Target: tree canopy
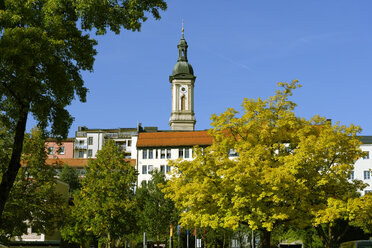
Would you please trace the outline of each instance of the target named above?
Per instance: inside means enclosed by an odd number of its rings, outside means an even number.
[[[164,174],[155,169],[152,173],[152,179],[148,183],[137,189],[136,193],[136,197],[138,202],[139,212],[139,221],[141,224],[141,229],[145,232],[149,234],[149,237],[156,241],[157,245],[161,241],[167,240],[169,235],[169,227],[171,223],[178,223],[178,212],[175,207],[173,202],[169,199],[165,199],[165,196],[161,189],[167,182]]]
[[[70,104],[76,95],[82,102],[86,100],[87,89],[81,75],[81,71],[92,71],[96,49],[97,41],[90,37],[89,31],[95,30],[97,34],[104,34],[108,29],[118,34],[123,29],[139,31],[142,23],[147,19],[145,13],[150,12],[155,19],[160,19],[159,10],[166,10],[167,4],[162,0],[69,0],[0,0],[0,120],[14,135],[11,158],[1,180],[0,189],[0,217],[20,166],[20,160],[24,135],[27,119],[30,113],[37,120],[39,128],[43,130],[50,124],[50,135],[58,137],[66,137],[73,119],[65,107]]]
[[[74,198],[74,205],[72,209],[71,223],[63,229],[63,234],[65,239],[77,242],[83,242],[85,237],[94,236],[101,242],[106,243],[109,248],[114,241],[133,231],[136,224],[136,203],[134,195],[134,190],[137,179],[137,173],[134,167],[124,160],[124,156],[115,143],[109,140],[97,154],[97,158],[90,160],[85,177],[82,181],[82,188]]]
[[[280,88],[275,95],[265,100],[259,99],[247,99],[243,101],[241,113],[231,108],[219,115],[212,115],[212,127],[209,132],[214,139],[213,145],[205,149],[195,149],[195,157],[193,161],[173,161],[171,165],[176,168],[176,176],[171,179],[164,190],[167,196],[175,201],[176,205],[182,212],[180,221],[185,225],[237,228],[240,223],[247,224],[254,230],[261,230],[262,247],[270,247],[270,233],[278,225],[294,225],[302,227],[313,225],[320,228],[325,221],[325,213],[328,213],[328,223],[335,221],[337,210],[333,207],[338,201],[345,202],[349,199],[358,197],[357,191],[365,186],[358,180],[349,181],[348,177],[356,160],[364,154],[359,148],[360,142],[356,135],[360,132],[360,128],[352,125],[348,127],[337,123],[333,125],[326,118],[315,116],[309,120],[296,116],[294,111],[296,104],[289,99],[294,89],[301,87],[296,80],[291,83],[279,83]],[[237,153],[236,157],[229,156]]]
[[[72,195],[74,191],[79,190],[81,187],[81,181],[79,177],[79,173],[77,169],[69,166],[70,165],[64,164],[59,175],[59,179],[69,185],[69,191],[71,194]]]
[[[15,236],[20,236],[27,233],[27,228],[32,227],[32,233],[52,233],[62,225],[64,221],[64,211],[67,206],[67,195],[63,195],[58,192],[57,187],[56,173],[53,167],[45,163],[47,156],[45,145],[45,140],[40,130],[33,129],[30,134],[26,134],[24,149],[22,156],[24,165],[18,174],[14,186],[11,191],[9,199],[5,206],[4,212],[1,218],[4,224],[0,229],[0,240],[6,241]],[[0,155],[4,150],[0,144]]]

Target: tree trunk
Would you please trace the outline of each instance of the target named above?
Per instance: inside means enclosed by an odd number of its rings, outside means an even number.
[[[111,236],[109,231],[107,237],[108,239],[107,244],[107,248],[111,248]]]
[[[207,237],[205,227],[202,235],[203,240],[204,248],[207,248]]]
[[[223,248],[225,248],[225,244],[226,234],[224,230],[223,243]]]
[[[24,136],[26,127],[28,111],[28,107],[23,107],[20,112],[20,117],[17,122],[16,126],[11,158],[7,169],[3,175],[2,180],[0,186],[0,226],[3,226],[2,219],[1,217],[3,213],[6,202],[9,196],[10,191],[13,185],[20,167],[21,167],[20,162],[23,146]]]
[[[340,242],[343,236],[344,236],[348,229],[348,225],[344,225],[343,226],[341,222],[334,221],[333,225],[327,224],[320,225],[316,227],[315,227],[318,234],[322,242],[324,248],[338,248],[340,244]]]
[[[159,248],[160,241],[159,243],[160,240],[159,235],[159,233],[157,233],[156,238],[157,236],[156,241],[157,248]]]
[[[270,248],[271,234],[271,232],[266,230],[267,229],[261,229],[260,232],[261,233],[260,240],[260,248]]]
[[[251,244],[251,248],[255,248],[255,237],[254,230],[252,230],[251,234],[252,232]]]

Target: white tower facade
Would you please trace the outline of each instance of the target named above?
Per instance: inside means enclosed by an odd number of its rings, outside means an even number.
[[[196,77],[195,78],[192,66],[188,63],[187,56],[187,50],[188,46],[186,41],[184,38],[184,33],[182,28],[182,36],[177,47],[179,51],[179,55],[178,60],[172,72],[172,75],[168,78],[171,84],[172,100],[172,110],[169,122],[171,130],[188,131],[192,131],[195,129],[195,125],[196,121],[194,111],[194,85]]]

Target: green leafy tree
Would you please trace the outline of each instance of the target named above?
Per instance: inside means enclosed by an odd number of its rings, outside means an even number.
[[[171,223],[178,223],[178,212],[175,207],[173,202],[169,199],[165,199],[165,196],[161,189],[166,183],[165,175],[157,170],[152,171],[152,179],[148,183],[137,189],[136,196],[140,210],[140,221],[142,230],[148,234],[150,238],[155,239],[158,246],[161,241],[163,242],[167,240],[169,236],[169,227]]]
[[[279,83],[282,89],[277,91],[275,95],[265,100],[259,99],[244,100],[241,113],[231,108],[219,115],[213,115],[210,133],[214,139],[213,145],[205,149],[195,149],[195,157],[193,161],[173,161],[171,165],[175,167],[178,175],[170,180],[164,191],[176,204],[181,211],[181,223],[216,228],[220,227],[236,229],[241,224],[247,224],[251,229],[261,231],[261,246],[265,248],[270,247],[271,233],[275,227],[283,225],[293,225],[303,227],[314,225],[319,231],[327,220],[330,225],[343,216],[337,216],[337,202],[345,202],[349,199],[358,197],[356,191],[364,186],[359,180],[347,181],[355,161],[364,154],[359,148],[360,142],[356,136],[360,128],[352,125],[348,127],[337,124],[332,125],[324,118],[316,116],[308,120],[295,116],[294,109],[296,104],[289,100],[293,90],[299,86],[296,80],[291,83]],[[330,247],[337,244],[335,237],[329,228],[329,232],[322,232],[323,246]],[[231,158],[231,151],[240,155]],[[328,213],[326,219],[322,218]]]
[[[51,123],[51,135],[65,138],[73,119],[65,108],[77,96],[81,101],[85,101],[87,91],[81,75],[81,71],[92,71],[96,49],[97,41],[91,38],[88,32],[94,29],[97,34],[104,34],[108,29],[118,34],[123,28],[134,31],[139,31],[142,23],[148,18],[144,14],[149,11],[155,19],[160,19],[159,10],[165,10],[167,6],[163,0],[33,0],[0,0],[0,119],[10,132],[14,133],[12,144],[11,158],[4,170],[0,185],[0,216],[2,215],[4,207],[20,167],[20,161],[25,130],[27,119],[30,113],[38,121],[38,125],[42,130]]]
[[[81,181],[79,177],[79,173],[77,169],[69,166],[70,165],[64,164],[62,168],[61,172],[59,175],[59,179],[69,185],[69,191],[72,195],[77,189],[78,191],[81,187]]]
[[[134,195],[134,190],[137,178],[137,173],[134,167],[124,160],[124,156],[115,143],[109,140],[97,154],[96,160],[91,159],[87,168],[86,176],[82,182],[82,187],[78,194],[74,196],[74,205],[71,215],[71,223],[63,229],[62,234],[66,240],[82,243],[94,235],[101,243],[105,243],[108,248],[114,246],[115,242],[125,235],[133,232],[136,222],[136,203]]]
[[[4,212],[1,218],[5,224],[1,226],[0,233],[0,237],[3,241],[15,236],[20,236],[26,233],[28,227],[31,227],[33,232],[38,233],[52,233],[62,225],[64,221],[64,215],[67,205],[67,197],[60,194],[56,191],[57,182],[55,176],[56,174],[54,168],[44,163],[47,157],[44,139],[41,130],[33,129],[30,134],[26,134],[22,159],[24,164],[17,176],[14,186],[11,191],[9,199],[5,206]],[[4,151],[2,146],[0,150]],[[7,159],[10,159],[8,155]]]

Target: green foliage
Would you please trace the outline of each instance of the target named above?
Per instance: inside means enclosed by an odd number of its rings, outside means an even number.
[[[301,229],[297,228],[281,226],[281,227],[275,229],[272,236],[273,241],[272,242],[276,247],[280,243],[289,243],[297,241],[301,241],[303,243],[303,247],[306,248],[319,248],[323,247],[323,245],[314,227],[309,227]]]
[[[60,174],[59,175],[59,179],[69,185],[69,191],[72,193],[81,188],[81,181],[79,177],[79,173],[78,170],[65,164],[64,164]]]
[[[0,123],[0,171],[1,176],[5,171],[6,167],[5,165],[9,163],[11,152],[12,139],[12,135],[10,131],[5,126],[1,125],[1,120]]]
[[[284,224],[302,228],[313,225],[331,224],[338,219],[348,217],[344,207],[349,199],[358,197],[356,191],[365,187],[359,180],[348,181],[348,177],[356,160],[364,154],[359,148],[360,142],[356,135],[360,132],[360,128],[352,125],[349,127],[337,124],[332,125],[324,118],[315,116],[309,120],[295,116],[294,109],[296,104],[289,100],[293,90],[300,87],[296,80],[291,83],[278,83],[282,89],[277,91],[275,95],[265,100],[257,99],[244,99],[241,113],[231,108],[219,115],[212,115],[212,128],[210,132],[214,139],[213,145],[203,150],[196,148],[194,161],[173,161],[171,165],[175,167],[178,176],[171,179],[164,190],[166,196],[175,201],[177,207],[182,211],[180,220],[183,225],[209,226],[213,228],[222,227],[236,229],[242,222],[254,230],[260,230],[265,241],[264,248],[269,246],[270,232],[277,226]],[[236,151],[240,156],[233,158],[229,157],[229,151]],[[329,237],[334,240],[334,235]]]
[[[349,199],[347,203],[348,219],[349,220],[351,225],[362,228],[366,233],[372,234],[372,195],[371,193],[367,193],[362,197]]]
[[[74,196],[74,204],[69,218],[70,223],[62,229],[62,234],[66,240],[76,242],[83,243],[92,237],[96,237],[99,241],[109,244],[114,240],[116,240],[133,231],[136,223],[135,215],[136,213],[136,202],[134,196],[134,190],[137,178],[137,173],[134,167],[124,161],[123,155],[113,141],[108,141],[97,154],[97,158],[89,160],[89,167],[86,168],[87,172],[85,177],[82,182],[82,189]]]
[[[50,121],[52,125],[52,134],[65,136],[72,121],[72,118],[64,107],[70,104],[76,94],[84,102],[88,90],[84,87],[80,72],[84,70],[92,71],[93,67],[94,57],[97,53],[94,47],[98,43],[85,32],[95,28],[97,32],[103,34],[109,29],[119,34],[122,28],[134,31],[140,31],[141,23],[147,20],[145,13],[150,12],[156,20],[160,18],[159,10],[165,10],[167,6],[163,0],[138,1],[134,0],[41,0],[35,1],[13,0],[1,0],[4,7],[0,12],[0,110],[7,114],[2,117],[14,124],[18,120],[20,111],[30,111],[39,122],[39,126],[44,128]]]
[[[37,129],[33,129],[30,134],[26,134],[26,138],[24,143],[24,151],[22,156],[24,165],[20,170],[4,211],[2,218],[3,223],[7,223],[0,230],[0,238],[4,240],[8,239],[14,236],[20,236],[26,232],[27,227],[32,227],[32,231],[36,233],[48,233],[54,231],[63,224],[64,216],[64,211],[67,206],[67,198],[56,192],[57,183],[55,177],[55,171],[53,167],[45,164],[47,156],[44,144],[45,141],[41,132]]]
[[[165,199],[164,194],[161,189],[166,183],[165,175],[157,170],[152,171],[152,178],[147,184],[137,189],[136,196],[138,203],[140,211],[140,219],[141,227],[144,232],[148,233],[149,237],[157,242],[167,240],[169,236],[169,229],[170,223],[178,223],[178,212],[175,207],[173,202],[169,199]]]
[[[37,121],[39,127],[43,130],[50,125],[50,136],[61,137],[65,138],[73,119],[65,107],[70,104],[76,95],[82,102],[86,100],[87,89],[84,84],[81,74],[82,71],[92,71],[96,49],[97,41],[91,38],[88,31],[96,29],[98,34],[104,34],[108,28],[118,34],[122,28],[134,31],[140,30],[141,23],[147,19],[145,13],[150,12],[155,19],[160,19],[159,10],[165,10],[167,6],[163,0],[31,0],[0,0],[0,120],[13,134],[15,138],[12,148],[12,156],[0,182],[0,217],[2,213],[18,171],[27,119],[30,112]]]

